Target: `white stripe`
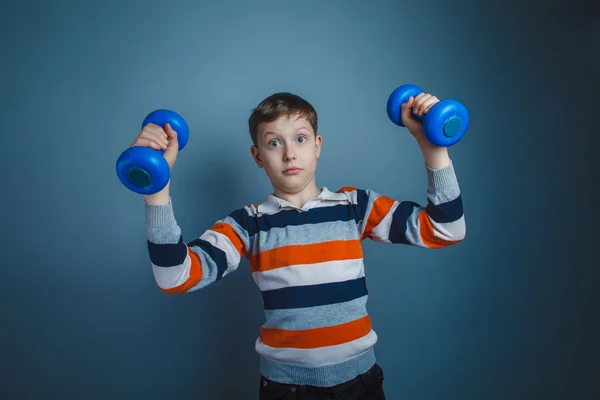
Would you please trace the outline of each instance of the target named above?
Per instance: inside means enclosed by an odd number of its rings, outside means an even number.
[[[313,349],[275,348],[265,345],[262,341],[260,337],[256,340],[255,347],[257,353],[268,358],[276,361],[298,365],[315,367],[343,362],[363,352],[367,349],[375,345],[378,339],[377,334],[372,329],[366,336],[344,344]]]
[[[347,195],[350,200],[351,204],[356,205],[358,204],[357,195],[358,191],[357,190],[353,190],[348,192],[343,192]]]
[[[364,266],[363,259],[354,259],[350,260],[340,260],[311,264],[299,264],[291,266],[278,268],[262,272],[253,272],[252,275],[256,283],[261,291],[270,290],[293,286],[302,286],[345,281],[364,277]]]
[[[390,230],[393,220],[393,214],[399,205],[399,202],[395,201],[394,200],[394,204],[386,215],[375,228],[372,229],[372,240],[385,243],[391,243],[389,240],[389,234]]]
[[[236,270],[239,265],[241,258],[239,253],[227,235],[208,229],[199,238],[208,242],[221,250],[225,253],[227,264],[227,269],[223,273],[223,277]]]
[[[200,239],[204,240],[223,251],[225,253],[227,262],[228,268],[237,267],[241,260],[240,255],[236,248],[227,235],[208,229],[200,237]]]
[[[188,253],[183,263],[183,264],[177,266],[163,267],[152,264],[153,271],[156,282],[159,287],[163,289],[169,289],[183,284],[189,279],[191,267],[191,259]]]
[[[339,205],[346,205],[350,202],[346,199],[344,200],[332,200],[322,201],[314,206],[313,208],[318,208],[331,207]]]
[[[434,235],[439,238],[448,241],[462,240],[466,235],[466,227],[464,218],[464,214],[457,220],[452,222],[444,223],[438,223],[434,221],[430,218],[430,221],[434,229]]]

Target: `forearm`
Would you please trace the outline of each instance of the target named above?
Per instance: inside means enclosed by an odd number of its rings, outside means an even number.
[[[440,169],[449,165],[450,163],[450,159],[447,147],[439,147],[432,144],[423,138],[424,139],[418,140],[419,149],[420,148],[424,158],[425,164],[430,168],[434,170]]]

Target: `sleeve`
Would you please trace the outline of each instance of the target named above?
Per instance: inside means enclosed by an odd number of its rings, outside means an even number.
[[[162,291],[168,294],[173,294],[191,292],[210,285],[238,268],[242,257],[246,255],[249,248],[249,237],[246,229],[242,228],[243,222],[240,217],[245,210],[239,210],[218,221],[198,238],[188,243],[184,242],[180,227],[177,223],[174,215],[172,203],[164,205],[153,205],[146,203],[146,221],[148,250],[155,279],[157,284]]]
[[[439,249],[455,244],[463,240],[466,234],[466,227],[460,190],[452,162],[448,166],[435,170],[425,166],[428,180],[427,202],[426,206],[408,200],[400,201],[381,195],[372,190],[367,189],[362,197],[363,203],[364,217],[359,226],[362,239],[368,238],[374,241],[386,243],[411,245],[424,248]]]

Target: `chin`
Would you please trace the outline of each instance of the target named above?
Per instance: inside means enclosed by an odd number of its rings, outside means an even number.
[[[305,189],[309,182],[305,180],[301,180],[295,179],[297,177],[290,177],[294,179],[291,183],[289,180],[286,182],[279,182],[278,187],[282,190],[288,193],[296,193],[300,192]]]
[[[287,184],[289,185],[279,185],[279,188],[287,193],[293,194],[301,192],[305,187],[307,185],[291,185]]]

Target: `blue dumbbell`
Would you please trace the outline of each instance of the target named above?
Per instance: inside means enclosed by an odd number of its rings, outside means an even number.
[[[165,151],[143,146],[135,146],[127,149],[120,155],[116,163],[116,168],[117,174],[120,180],[126,187],[134,192],[141,194],[153,194],[158,192],[164,188],[170,179],[170,169],[166,160],[163,155]],[[185,120],[178,114],[172,111],[160,109],[153,112],[147,115],[142,124],[142,128],[151,122],[163,128],[167,122],[177,132],[178,146],[180,152],[187,143],[189,136],[189,128]]]
[[[437,146],[444,147],[448,147],[459,141],[465,135],[469,122],[469,117],[467,109],[463,104],[451,99],[446,99],[440,101],[428,110],[424,116],[413,115],[415,118],[423,123],[423,129],[426,139],[431,143]],[[394,90],[389,97],[387,104],[387,112],[388,116],[393,123],[404,128],[401,118],[401,107],[411,96],[415,97],[419,94],[424,92],[420,87],[410,84],[405,84]]]

